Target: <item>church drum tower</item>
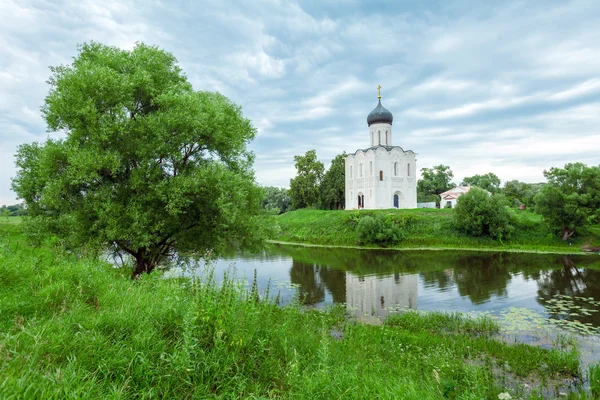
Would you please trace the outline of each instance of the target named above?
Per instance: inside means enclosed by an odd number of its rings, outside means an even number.
[[[378,105],[367,115],[370,148],[356,150],[355,154],[350,154],[346,157],[345,168],[345,199],[346,209],[363,209],[417,208],[416,183],[416,153],[411,150],[405,151],[401,146],[392,146],[392,130],[393,114],[381,105],[380,85],[378,88]]]

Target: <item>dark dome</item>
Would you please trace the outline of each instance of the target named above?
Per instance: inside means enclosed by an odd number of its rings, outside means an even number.
[[[369,126],[375,123],[387,123],[392,124],[393,120],[393,116],[391,112],[384,108],[381,103],[380,99],[377,106],[373,111],[371,111],[367,117],[367,122]]]

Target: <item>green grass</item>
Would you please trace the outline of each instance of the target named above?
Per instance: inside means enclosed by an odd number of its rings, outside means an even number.
[[[406,233],[406,238],[399,244],[390,247],[405,249],[465,249],[552,252],[561,253],[578,253],[582,244],[586,242],[600,243],[600,226],[593,226],[588,229],[585,237],[572,240],[572,245],[564,242],[547,230],[540,216],[529,211],[511,210],[515,230],[510,240],[501,242],[487,237],[471,237],[455,230],[453,226],[453,209],[378,210],[344,211],[333,211],[302,209],[280,215],[275,219],[281,229],[280,234],[274,239],[278,241],[319,245],[342,246],[357,246],[356,221],[362,215],[374,215],[378,213],[384,213],[392,216]]]
[[[487,318],[471,320],[456,314],[427,314],[407,313],[393,317],[381,326],[364,325],[346,318],[342,307],[320,310],[302,308],[297,304],[281,307],[230,279],[218,286],[214,280],[194,281],[162,278],[158,273],[131,282],[129,273],[94,259],[80,258],[48,245],[35,248],[27,244],[21,233],[21,226],[3,224],[0,230],[0,398],[35,398],[54,399],[77,398],[306,398],[392,398],[415,399],[464,398],[496,398],[501,391],[535,399],[540,393],[523,392],[523,382],[561,380],[580,375],[577,354],[573,351],[551,350],[504,343],[493,338],[498,326]]]
[[[18,216],[11,216],[7,217],[3,216],[0,216],[0,224],[8,224],[12,225],[21,224],[22,222],[22,218],[24,217]]]

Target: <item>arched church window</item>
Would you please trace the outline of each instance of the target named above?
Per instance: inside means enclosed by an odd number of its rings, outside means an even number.
[[[374,162],[370,161],[370,175],[374,174],[373,173],[373,163]]]
[[[370,198],[372,198],[372,188],[370,191]]]
[[[394,175],[397,176],[398,176],[398,164],[396,161],[394,164]]]
[[[350,166],[350,177],[352,180],[352,166]]]
[[[371,131],[371,146],[374,146],[375,145],[374,140],[374,131]]]
[[[410,163],[408,163],[407,166],[407,176],[410,177]]]
[[[379,143],[380,146],[381,144],[381,133],[382,132],[378,131]]]
[[[391,143],[389,131],[386,131],[386,143],[389,147],[391,144]]]
[[[363,163],[359,164],[359,176],[361,177],[363,176],[362,165],[362,164]]]
[[[384,171],[380,170],[379,177],[380,181],[383,181],[383,172]]]

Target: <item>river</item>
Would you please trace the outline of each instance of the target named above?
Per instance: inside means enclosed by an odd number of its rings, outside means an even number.
[[[279,293],[283,305],[295,299],[308,306],[320,307],[335,303],[344,303],[348,313],[360,318],[375,317],[381,319],[394,312],[404,309],[435,311],[451,311],[500,315],[515,309],[528,310],[558,325],[572,322],[579,333],[598,333],[600,325],[600,255],[576,256],[518,253],[457,251],[396,251],[323,248],[280,245],[273,245],[260,254],[231,253],[211,264],[217,277],[222,277],[225,271],[234,269],[237,276],[251,282],[256,271],[258,287],[264,293],[268,285],[272,297]]]

